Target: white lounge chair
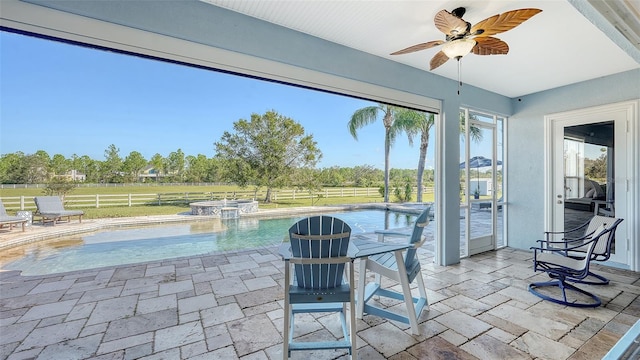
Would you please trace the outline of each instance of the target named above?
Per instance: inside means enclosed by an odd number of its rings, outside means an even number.
[[[48,221],[52,222],[53,226],[57,222],[66,217],[69,222],[72,216],[78,216],[80,224],[81,223],[84,212],[79,210],[65,210],[61,200],[58,196],[41,196],[39,197],[34,197],[34,201],[37,207],[37,212],[33,215],[42,217],[43,226],[47,220]]]
[[[9,216],[7,213],[2,201],[0,199],[0,228],[1,228],[5,225],[9,225],[9,229],[11,230],[12,229],[14,225],[21,224],[22,226],[22,231],[25,231],[25,225],[27,221],[28,220],[17,216]]]

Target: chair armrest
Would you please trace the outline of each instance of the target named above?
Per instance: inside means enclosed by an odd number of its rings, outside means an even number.
[[[540,251],[555,252],[561,252],[566,253],[566,251],[569,251],[580,248],[593,242],[594,241],[598,240],[598,238],[594,238],[589,240],[585,242],[580,242],[579,244],[572,246],[567,246],[568,242],[563,241],[557,242],[549,242],[542,240],[542,242],[547,243],[554,243],[566,245],[563,247],[552,248],[544,247],[530,247],[530,250]]]

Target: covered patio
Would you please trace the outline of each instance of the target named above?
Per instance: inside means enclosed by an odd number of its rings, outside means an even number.
[[[435,72],[426,71],[427,55],[391,59],[387,54],[404,46],[432,38],[416,30],[438,10],[463,5],[446,1],[420,2],[379,2],[378,15],[394,14],[395,22],[376,22],[376,18],[325,8],[307,8],[307,23],[346,16],[350,27],[326,26],[339,35],[365,36],[362,48],[312,33],[313,29],[282,25],[245,10],[225,8],[225,1],[90,1],[8,0],[1,2],[0,21],[1,29],[97,48],[347,95],[436,113],[436,200],[433,252],[422,252],[423,274],[432,308],[419,320],[424,335],[412,336],[404,326],[369,316],[358,322],[359,357],[368,359],[481,358],[599,359],[640,318],[639,274],[640,138],[638,111],[640,100],[640,46],[616,29],[615,19],[605,17],[599,1],[563,0],[542,2],[490,1],[474,10],[480,19],[509,8],[545,6],[545,22],[504,36],[514,48],[510,55],[483,63],[481,59],[464,57],[463,90],[457,95],[459,83],[454,63]],[[274,248],[202,256],[42,277],[24,277],[14,272],[1,272],[2,316],[1,356],[10,359],[30,358],[59,359],[62,353],[71,358],[121,359],[213,359],[281,359],[283,265]],[[530,247],[553,223],[553,209],[557,195],[551,190],[549,128],[569,110],[597,114],[601,107],[623,103],[625,110],[618,127],[625,146],[615,151],[625,175],[617,178],[618,212],[626,218],[619,236],[626,248],[617,267],[597,265],[597,271],[609,273],[612,285],[589,288],[603,299],[603,307],[588,310],[567,308],[545,302],[527,292],[526,285],[545,276],[533,274]],[[505,116],[505,186],[502,249],[461,259],[459,114],[462,106]],[[302,324],[309,336],[334,336],[337,325],[320,316]],[[298,358],[341,358],[341,353],[293,354]],[[383,24],[402,29],[390,40]],[[397,11],[412,6],[431,6],[420,11]],[[290,11],[290,20],[304,19],[299,12]],[[631,13],[629,22],[638,22],[637,13]],[[227,2],[227,6],[249,2]],[[579,30],[575,37],[567,30]]]

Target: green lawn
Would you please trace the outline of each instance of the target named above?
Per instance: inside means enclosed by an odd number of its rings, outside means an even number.
[[[185,185],[167,186],[151,185],[153,186],[129,186],[107,187],[82,187],[74,189],[69,195],[87,195],[138,194],[219,192],[250,191],[254,189],[226,185],[214,186],[189,186]],[[114,206],[75,208],[85,211],[85,217],[89,219],[157,215],[165,215],[181,213],[190,211],[190,206],[186,205],[141,205],[129,207],[125,206]],[[282,207],[321,206],[343,204],[367,203],[382,202],[382,197],[378,194],[370,196],[351,196],[322,198],[314,199],[313,204],[311,199],[290,199],[274,201],[270,203],[265,203],[260,198],[259,208],[264,209],[272,209]],[[0,198],[25,196],[29,197],[43,195],[43,189],[0,189]],[[422,199],[426,202],[433,202],[433,193],[426,193]],[[16,210],[8,210],[9,214],[14,215]]]

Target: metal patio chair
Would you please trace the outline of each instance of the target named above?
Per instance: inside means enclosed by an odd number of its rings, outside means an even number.
[[[567,239],[563,241],[549,241],[542,247],[531,247],[534,252],[534,271],[546,272],[553,280],[545,282],[538,282],[530,284],[528,288],[531,293],[545,300],[563,305],[575,307],[597,307],[601,305],[601,300],[595,295],[572,284],[574,282],[582,282],[591,274],[589,268],[591,262],[599,257],[595,250],[601,248],[615,236],[615,230],[622,219],[610,219],[610,223],[601,223],[595,230],[584,237],[577,239]],[[552,290],[556,287],[560,290],[562,297]],[[579,256],[570,256],[570,254],[579,254]],[[545,292],[541,291],[546,288]]]
[[[384,241],[385,237],[408,237],[409,244],[414,245],[407,249],[403,256],[398,253],[385,253],[361,259],[360,264],[357,298],[358,311],[357,317],[361,319],[364,313],[378,316],[411,325],[412,334],[419,334],[417,320],[425,306],[429,307],[424,282],[422,277],[420,263],[417,256],[417,249],[424,243],[423,230],[429,223],[428,216],[431,208],[427,207],[417,218],[411,233],[394,230],[380,230],[376,231],[379,241]],[[397,313],[369,302],[374,295],[403,301],[406,306],[406,314]],[[381,275],[401,284],[402,293],[381,287]],[[368,283],[365,287],[367,269],[375,273],[375,281]],[[413,297],[410,286],[415,279],[419,292],[419,297]],[[401,263],[405,266],[397,266]]]
[[[285,292],[283,358],[287,359],[293,350],[342,349],[346,349],[354,360],[356,356],[354,280],[353,260],[347,256],[351,230],[349,226],[340,219],[328,216],[313,216],[299,221],[288,230],[291,244],[291,258],[285,258]],[[294,341],[294,318],[296,314],[307,313],[322,313],[325,312],[335,312],[339,313],[344,338],[334,341]],[[343,282],[346,263],[351,263],[348,267],[348,283]],[[346,304],[349,304],[349,326],[346,320]],[[293,264],[295,278],[292,284],[290,270]]]
[[[610,258],[613,244],[615,243],[615,234],[618,224],[624,220],[603,216],[597,215],[592,217],[589,221],[575,228],[562,232],[544,232],[545,240],[537,240],[542,247],[552,249],[561,249],[570,246],[574,248],[570,250],[565,249],[564,255],[573,258],[580,259],[584,258],[587,250],[587,245],[577,246],[582,242],[587,243],[600,227],[604,226],[611,225],[612,230],[608,235],[605,241],[599,241],[592,253],[592,261],[605,262]],[[573,281],[575,282],[593,285],[605,285],[609,283],[609,280],[603,276],[589,271],[588,276],[584,279]],[[559,241],[553,241],[552,236],[562,234],[563,238]]]

